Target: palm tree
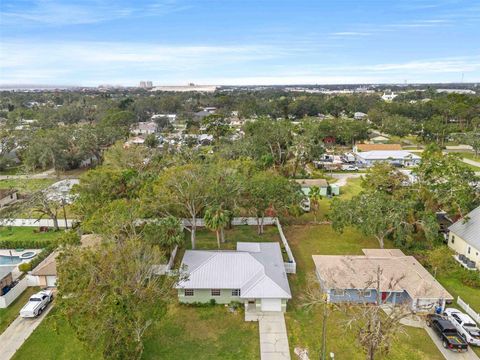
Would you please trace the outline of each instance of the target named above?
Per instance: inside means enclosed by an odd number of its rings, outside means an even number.
[[[317,221],[317,215],[318,213],[320,200],[322,199],[320,188],[317,186],[312,186],[309,191],[309,197],[312,209],[313,209],[314,214],[314,218],[315,224]]]
[[[229,211],[225,210],[221,207],[216,207],[208,208],[205,212],[204,220],[205,222],[205,226],[209,229],[216,232],[218,248],[220,249],[220,242],[225,242],[224,234],[224,230],[225,226],[229,224]]]

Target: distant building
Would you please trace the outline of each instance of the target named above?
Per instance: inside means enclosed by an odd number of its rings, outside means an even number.
[[[476,94],[476,92],[472,90],[468,89],[437,89],[438,94],[439,93],[456,94],[472,94],[470,95]]]
[[[385,150],[383,151],[372,151],[358,152],[354,154],[356,158],[358,164],[366,167],[370,167],[376,163],[383,162],[387,162],[393,165],[402,166],[412,166],[420,164],[421,158],[417,155],[416,155],[404,150]]]
[[[17,190],[9,189],[0,189],[0,208],[2,208],[11,204],[17,201],[18,199]]]
[[[202,92],[206,93],[215,92],[218,87],[215,85],[196,85],[192,83],[191,83],[187,86],[157,86],[152,89],[152,91],[158,91],[179,92]]]
[[[355,112],[354,115],[354,119],[358,120],[362,120],[366,118],[367,116],[368,115],[362,112]]]
[[[377,151],[391,151],[402,150],[402,148],[400,144],[358,144],[353,147],[353,152],[358,152]]]
[[[176,122],[177,116],[176,114],[154,114],[153,116],[152,114],[151,120],[153,121],[157,119],[163,118],[167,118],[168,119],[170,123],[172,123]]]
[[[136,135],[147,135],[156,133],[158,129],[158,125],[153,121],[148,121],[150,122],[140,122],[137,124],[132,128],[132,132]]]
[[[389,94],[385,93],[381,96],[382,100],[389,102],[387,101],[391,101],[398,96],[398,95],[392,92]]]
[[[147,89],[151,89],[153,88],[153,84],[152,81],[140,81],[139,86],[140,88]]]

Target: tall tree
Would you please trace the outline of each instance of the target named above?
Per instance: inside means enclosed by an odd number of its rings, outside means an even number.
[[[143,340],[152,330],[153,324],[161,319],[172,296],[172,287],[175,277],[160,277],[152,275],[152,269],[163,261],[164,257],[158,248],[138,239],[129,239],[122,242],[104,240],[102,245],[91,248],[84,248],[76,246],[65,246],[57,259],[58,279],[58,295],[56,307],[72,327],[76,336],[91,349],[99,350],[105,359],[140,359],[143,352]]]
[[[204,218],[205,226],[209,229],[216,232],[217,242],[219,250],[220,248],[220,243],[225,241],[224,233],[224,229],[229,222],[229,216],[228,212],[220,207],[216,207],[212,208],[208,208],[205,212]]]

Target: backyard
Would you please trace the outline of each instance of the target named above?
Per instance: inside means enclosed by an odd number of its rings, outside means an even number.
[[[45,241],[54,240],[58,238],[62,233],[61,231],[56,232],[54,231],[42,232],[38,232],[38,228],[34,227],[18,227],[0,226],[0,241],[8,240],[13,242],[34,241]]]

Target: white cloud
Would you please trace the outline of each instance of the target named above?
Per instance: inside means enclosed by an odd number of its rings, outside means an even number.
[[[347,32],[337,32],[330,34],[336,37],[352,37],[367,36],[371,35],[371,33],[365,32],[345,31]]]
[[[364,64],[355,63],[356,59],[350,59],[350,63],[343,64],[327,63],[320,57],[313,63],[307,60],[315,58],[309,46],[292,49],[282,45],[270,46],[253,44],[223,45],[167,45],[144,43],[100,42],[61,42],[39,43],[26,40],[22,41],[6,40],[0,43],[0,78],[2,83],[33,83],[56,84],[96,85],[103,83],[133,85],[142,79],[152,80],[158,84],[184,84],[190,81],[207,84],[274,84],[396,82],[406,79],[410,81],[446,81],[457,80],[462,72],[466,73],[466,78],[472,81],[480,81],[480,55],[431,59],[422,59],[399,62]]]
[[[143,17],[157,15],[161,15],[186,9],[190,7],[177,4],[176,0],[158,0],[143,6],[137,5],[134,7],[130,7],[122,5],[117,1],[111,0],[102,1],[96,0],[90,0],[79,2],[59,0],[33,0],[29,3],[21,2],[2,5],[0,16],[3,24],[14,25],[33,25],[36,23],[46,25],[62,26],[66,25],[89,24],[131,17]]]

